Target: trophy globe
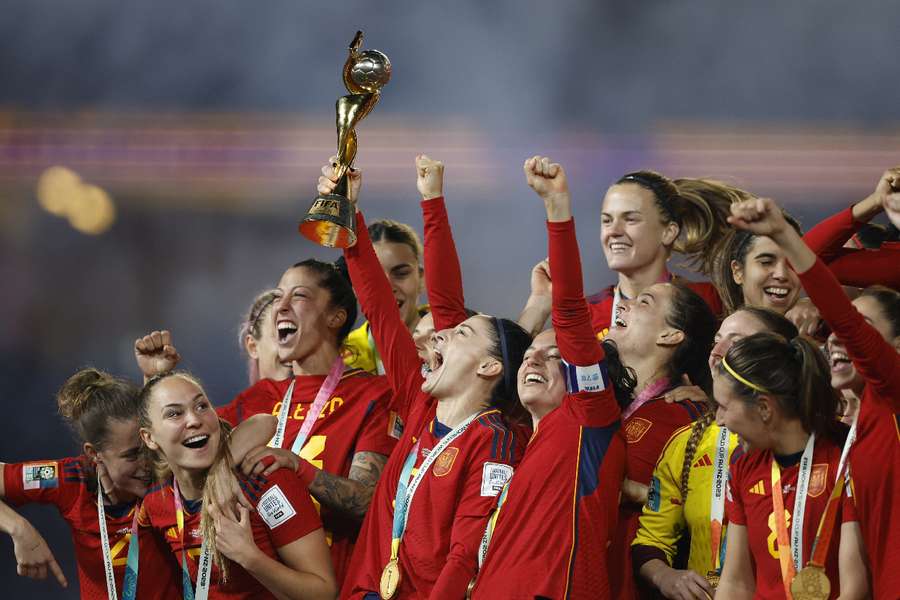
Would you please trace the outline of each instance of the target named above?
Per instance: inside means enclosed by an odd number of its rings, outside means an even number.
[[[350,77],[354,83],[367,92],[376,94],[391,78],[391,64],[389,58],[383,53],[377,50],[366,50],[359,53],[355,62],[350,69]]]

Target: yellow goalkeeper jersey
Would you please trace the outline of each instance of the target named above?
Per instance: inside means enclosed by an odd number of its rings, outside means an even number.
[[[686,533],[690,536],[690,548],[687,564],[688,568],[704,576],[714,568],[710,538],[711,487],[713,482],[716,444],[721,429],[713,422],[702,434],[691,462],[687,498],[682,498],[681,479],[686,448],[691,432],[691,425],[685,426],[674,433],[665,446],[658,461],[651,479],[649,495],[640,518],[637,535],[632,544],[635,568],[654,558],[662,559],[672,566],[680,538]],[[728,442],[729,465],[738,444],[736,435],[730,434]]]

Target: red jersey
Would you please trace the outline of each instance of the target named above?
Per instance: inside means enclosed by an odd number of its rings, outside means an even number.
[[[497,411],[488,411],[475,420],[441,455],[421,481],[408,513],[407,524],[399,551],[399,560],[402,578],[396,597],[462,597],[475,571],[477,549],[499,490],[497,475],[508,477],[524,443],[505,426]],[[431,450],[448,429],[436,421],[437,400],[421,391],[421,364],[411,337],[399,315],[394,298],[374,251],[362,215],[357,214],[358,240],[355,246],[345,250],[345,258],[362,308],[369,321],[394,394],[392,407],[405,422],[403,434],[379,481],[354,554],[350,572],[344,584],[341,597],[360,597],[378,590],[382,571],[390,558],[394,501],[403,464],[420,437],[420,448],[414,464],[421,465],[424,451]],[[436,331],[454,325],[466,319],[458,297],[442,311],[433,305]],[[451,248],[442,256],[446,262],[454,262],[455,250]],[[425,254],[434,258],[432,239],[431,250]]]
[[[87,457],[82,456],[53,460],[46,460],[4,465],[5,498],[16,506],[30,502],[53,504],[70,526],[75,551],[81,595],[84,600],[106,600],[107,591],[97,507],[96,476]],[[180,593],[177,587],[179,578],[176,564],[171,559],[166,548],[149,532],[139,530],[139,563],[137,589],[137,598],[168,599]],[[113,569],[120,598],[129,546],[132,537],[131,530],[136,502],[125,505],[109,506],[104,508]]]
[[[598,339],[603,339],[607,334],[612,322],[612,311],[615,293],[615,286],[611,286],[587,298],[591,314],[591,326]],[[696,293],[705,301],[716,316],[722,316],[724,308],[717,290],[711,282],[698,282],[685,280],[666,274],[665,277],[682,283]]]
[[[346,372],[312,428],[300,455],[318,469],[343,477],[348,477],[354,454],[361,452],[372,452],[386,456],[390,455],[399,437],[402,425],[396,413],[391,413],[388,408],[391,390],[385,377],[372,375],[360,370]],[[278,415],[291,379],[282,381],[262,380],[240,394],[228,405],[217,409],[220,416],[235,425],[250,416],[260,413]],[[360,526],[358,522],[329,507],[320,507],[337,581],[342,581],[349,563]],[[326,376],[295,376],[290,410],[286,426],[283,447],[290,448],[314,399]]]
[[[772,451],[753,451],[731,464],[726,499],[726,514],[730,523],[745,526],[756,579],[756,598],[785,598],[771,488]],[[816,438],[804,515],[802,538],[803,543],[802,564],[806,565],[811,555],[815,535],[834,485],[842,447],[829,440]],[[799,470],[800,452],[780,466],[784,505],[788,535],[790,534]],[[824,568],[831,582],[831,599],[839,595],[838,557],[840,525],[835,527]],[[844,494],[837,523],[857,520],[851,502]]]
[[[611,385],[606,380],[604,389],[565,394],[561,405],[542,418],[509,485],[505,501],[500,508],[486,558],[473,590],[472,598],[604,598],[609,596],[607,553],[617,519],[620,490],[625,468],[625,444],[619,429],[619,408]],[[590,331],[590,315],[583,297],[581,271],[573,220],[563,223],[548,223],[551,270],[554,274],[553,323],[562,357],[570,364],[597,369],[604,355]]]
[[[262,552],[278,561],[277,549],[289,544],[322,527],[320,519],[307,491],[294,473],[282,467],[267,477],[239,477],[242,489],[254,508],[250,513],[253,540]],[[180,564],[183,549],[187,558],[191,581],[196,585],[199,558],[202,544],[201,529],[201,501],[185,501],[183,541],[178,529],[172,484],[171,481],[150,491],[144,499],[140,522],[142,527],[151,529],[168,544],[171,553]],[[221,582],[219,568],[213,564],[209,592],[209,599],[275,599],[273,595],[249,573],[236,563],[229,562],[227,582]],[[178,589],[170,598],[180,596],[182,590]]]
[[[853,220],[852,207],[848,208],[832,216],[813,227],[803,238],[805,242],[827,265],[841,284],[864,288],[872,285],[881,284],[900,291],[900,270],[897,266],[900,262],[900,242],[884,242],[879,249],[844,248],[845,242],[851,238],[863,224]]]
[[[830,328],[844,344],[853,363],[866,382],[857,419],[857,438],[850,452],[850,465],[855,503],[872,576],[873,597],[880,598],[895,595],[900,586],[900,530],[893,504],[900,496],[900,355],[860,314],[842,291],[834,276],[820,259],[808,272],[800,274],[802,284]]]
[[[702,411],[701,405],[691,401],[668,403],[660,397],[648,401],[631,414],[623,423],[623,431],[626,443],[626,478],[649,487],[654,469],[665,446],[675,431],[691,423],[699,417]],[[620,507],[619,518],[613,544],[610,553],[610,580],[614,598],[630,599],[636,597],[637,592],[631,564],[631,544],[636,537],[643,506],[636,503],[623,503]]]

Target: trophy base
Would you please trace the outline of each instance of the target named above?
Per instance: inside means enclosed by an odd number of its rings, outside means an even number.
[[[334,194],[319,195],[312,204],[306,216],[300,223],[298,228],[300,234],[317,244],[327,247],[347,248],[352,246],[356,243],[355,212],[351,203],[346,197]]]

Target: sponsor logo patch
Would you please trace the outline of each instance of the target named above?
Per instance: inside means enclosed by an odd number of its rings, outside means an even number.
[[[649,430],[652,426],[652,422],[643,418],[637,417],[630,420],[625,427],[625,436],[627,443],[631,444],[639,442]]]
[[[655,512],[659,512],[661,499],[660,492],[660,486],[661,488],[660,480],[654,476],[651,478],[648,490],[648,495],[646,504],[649,509]]]
[[[437,477],[442,477],[447,475],[452,469],[455,459],[459,453],[459,449],[455,447],[449,447],[442,452],[434,462],[432,469],[433,474]]]
[[[23,488],[27,490],[32,489],[45,489],[58,487],[58,466],[56,461],[51,462],[37,463],[28,463],[23,466]]]
[[[710,457],[708,454],[704,454],[701,458],[694,463],[693,467],[696,468],[712,466],[712,462]]]
[[[759,495],[766,495],[765,488],[763,480],[759,480],[755,485],[750,488],[749,493]]]
[[[508,465],[500,463],[486,462],[483,466],[483,475],[481,485],[481,497],[493,497],[498,495],[512,476],[514,471],[512,467]]]
[[[808,491],[808,496],[813,497],[818,497],[825,491],[827,483],[828,465],[827,463],[822,463],[820,464],[814,464],[811,470]]]
[[[259,514],[270,529],[274,529],[287,521],[296,514],[295,509],[287,499],[278,485],[274,485],[261,496],[257,508]]]

